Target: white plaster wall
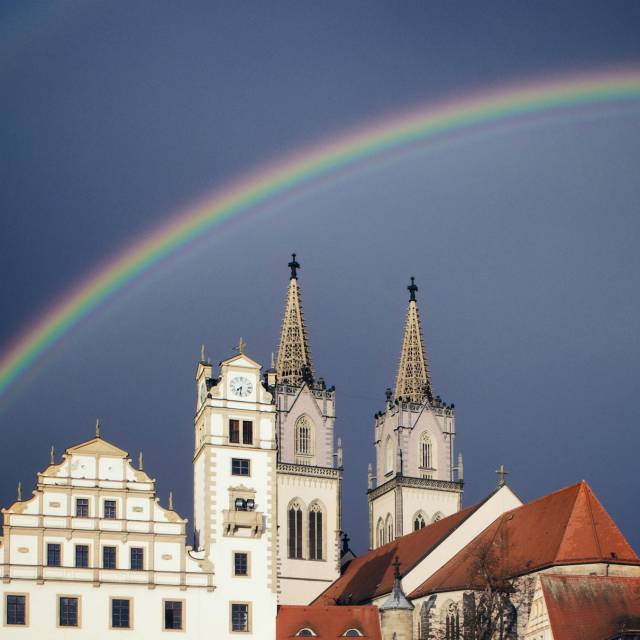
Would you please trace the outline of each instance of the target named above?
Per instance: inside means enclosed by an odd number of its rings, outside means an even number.
[[[380,516],[385,523],[387,516],[390,513],[394,523],[394,532],[395,530],[395,492],[392,490],[378,497],[372,502],[373,514],[372,522],[373,532],[373,548],[378,547],[377,538],[377,530],[378,520]]]
[[[425,519],[427,524],[431,523],[435,515],[439,513],[444,517],[451,515],[460,510],[460,494],[454,492],[423,488],[402,487],[403,513],[403,534],[411,533],[414,529],[414,517],[418,511],[422,511],[425,515]]]

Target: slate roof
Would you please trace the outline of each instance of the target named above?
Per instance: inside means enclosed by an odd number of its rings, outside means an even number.
[[[412,599],[433,593],[485,587],[478,575],[478,558],[483,550],[489,550],[494,558],[493,569],[495,577],[514,577],[553,566],[603,562],[623,564],[640,564],[640,560],[623,535],[584,480],[504,513],[408,596]]]
[[[605,640],[616,637],[623,631],[629,635],[640,635],[640,577],[571,576],[546,575],[541,576],[541,585],[548,613],[554,640]]]
[[[366,603],[377,597],[390,593],[394,583],[394,570],[392,564],[397,555],[401,565],[400,569],[402,577],[406,575],[481,506],[485,502],[480,502],[414,532],[410,533],[352,560],[349,564],[344,574],[313,602],[319,604],[355,604]]]
[[[356,606],[306,606],[284,605],[279,607],[276,623],[276,640],[283,640],[295,637],[298,631],[305,628],[311,629],[320,640],[342,638],[348,629],[357,629],[362,633],[363,637],[374,640],[381,640],[381,634],[378,609],[374,605]]]

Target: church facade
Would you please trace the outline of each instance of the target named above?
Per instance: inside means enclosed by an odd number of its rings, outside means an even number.
[[[480,637],[504,640],[574,640],[558,631],[571,610],[590,608],[585,588],[605,600],[608,589],[621,593],[615,620],[640,614],[640,560],[585,482],[524,504],[505,482],[502,466],[497,487],[479,504],[462,507],[463,461],[456,449],[455,408],[433,393],[413,277],[396,380],[374,422],[375,468],[368,471],[369,551],[358,558],[341,543],[343,450],[336,432],[336,390],[315,373],[304,315],[298,273],[300,266],[293,254],[277,356],[266,371],[246,353],[242,338],[235,354],[213,367],[203,348],[195,373],[193,480],[193,545],[187,544],[187,520],[175,511],[172,498],[163,506],[141,456],[135,465],[125,450],[103,439],[98,422],[93,438],[67,449],[59,459],[52,450],[49,467],[37,474],[35,490],[2,510],[3,522],[0,550],[2,638],[160,638],[174,632],[187,639],[219,638],[367,637],[379,640],[475,640]],[[480,634],[487,618],[486,599],[488,573],[502,607],[500,627],[489,635]],[[528,598],[514,599],[512,586],[526,583]],[[594,624],[574,638],[605,639],[586,635],[598,626]],[[615,621],[600,626],[613,637]],[[479,560],[488,562],[480,573]]]

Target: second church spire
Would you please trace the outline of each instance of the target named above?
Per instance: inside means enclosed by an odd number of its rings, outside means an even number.
[[[313,369],[302,307],[297,271],[301,266],[296,260],[296,254],[292,254],[292,261],[288,264],[291,272],[278,352],[277,365],[277,381],[294,386],[301,386],[305,382],[311,382],[313,375]]]
[[[411,277],[411,283],[407,288],[410,293],[410,298],[405,325],[404,334],[395,391],[396,398],[405,398],[412,402],[421,403],[426,399],[432,400],[432,390],[428,364],[425,352],[419,314],[415,295],[418,290],[414,277]]]

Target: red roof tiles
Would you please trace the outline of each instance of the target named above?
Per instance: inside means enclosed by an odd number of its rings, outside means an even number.
[[[313,602],[320,604],[356,604],[368,602],[391,591],[394,580],[393,560],[397,555],[401,564],[401,575],[405,575],[410,571],[483,504],[478,503],[415,532],[408,534],[352,560],[343,575]]]
[[[547,575],[541,576],[541,584],[554,640],[603,640],[614,637],[622,630],[627,632],[640,634],[640,578],[634,577],[577,576]]]
[[[504,513],[441,568],[410,594],[410,599],[437,592],[461,590],[467,588],[483,588],[478,575],[478,557],[483,550],[490,550],[495,560],[495,577],[513,577],[554,565],[606,562],[640,564],[640,560],[586,482],[582,481]]]
[[[294,637],[302,629],[306,628],[312,630],[320,640],[342,638],[348,629],[357,629],[362,633],[363,637],[375,640],[381,640],[381,635],[378,608],[374,606],[304,606],[284,605],[279,607],[276,624],[276,640],[283,640]]]

